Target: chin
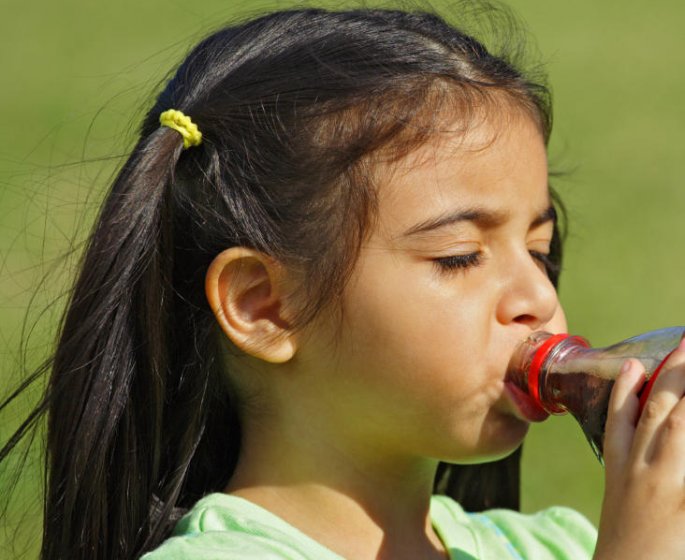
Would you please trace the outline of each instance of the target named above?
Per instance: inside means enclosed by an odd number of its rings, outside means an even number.
[[[497,453],[484,453],[466,458],[461,458],[457,460],[446,460],[445,462],[462,465],[469,465],[490,463],[502,460],[514,453],[520,446],[520,443],[519,445],[511,449]]]
[[[505,437],[501,434],[499,439],[490,439],[487,445],[483,445],[484,442],[470,450],[460,449],[459,454],[449,455],[442,457],[441,461],[454,464],[468,465],[495,462],[503,459],[511,455],[522,445],[524,437],[527,432],[528,426],[527,422],[522,425],[517,433],[512,433],[506,434],[510,437]]]
[[[529,428],[529,423],[516,419],[510,420],[503,426],[498,426],[497,430],[482,439],[479,445],[473,450],[473,454],[465,460],[457,461],[461,464],[472,464],[494,462],[505,458],[509,456],[513,453],[521,446]]]

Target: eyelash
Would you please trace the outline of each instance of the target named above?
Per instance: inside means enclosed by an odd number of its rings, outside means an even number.
[[[554,268],[554,264],[549,254],[542,253],[535,251],[529,251],[530,255],[534,258],[541,264],[543,265],[544,269],[548,275]]]
[[[447,272],[457,270],[463,270],[480,266],[483,261],[483,256],[481,252],[477,252],[464,255],[454,255],[447,257],[443,257],[433,260],[441,272]],[[540,263],[544,267],[545,271],[549,271],[554,267],[549,255],[535,251],[529,251],[530,255]]]
[[[459,270],[476,267],[482,264],[482,252],[475,252],[463,255],[454,255],[435,259],[434,261],[441,272],[447,272],[455,270]]]

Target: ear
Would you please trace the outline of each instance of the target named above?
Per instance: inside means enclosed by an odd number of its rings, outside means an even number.
[[[217,255],[208,269],[205,281],[205,290],[208,301],[223,331],[238,348],[250,355],[271,363],[282,363],[292,359],[296,349],[295,338],[290,325],[283,315],[286,308],[284,294],[285,271],[280,263],[261,252],[243,247],[232,247]]]

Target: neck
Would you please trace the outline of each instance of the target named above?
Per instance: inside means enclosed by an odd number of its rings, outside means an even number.
[[[437,462],[418,458],[384,457],[378,449],[362,450],[331,444],[335,440],[317,441],[309,437],[284,437],[281,425],[277,438],[270,437],[268,432],[246,433],[240,459],[226,492],[243,497],[269,510],[323,545],[346,558],[445,558],[443,547],[432,528],[429,515],[429,508]]]

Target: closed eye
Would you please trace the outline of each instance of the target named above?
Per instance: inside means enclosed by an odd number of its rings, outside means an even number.
[[[463,255],[455,255],[433,259],[439,271],[444,272],[467,269],[481,265],[483,260],[483,256],[481,252],[476,252]]]
[[[531,250],[530,249],[529,253],[539,264],[541,269],[546,273],[548,277],[552,278],[558,275],[559,269],[559,264],[553,260],[549,254]]]
[[[529,254],[541,264],[546,267],[551,265],[550,254],[544,253],[537,251],[529,250]]]

